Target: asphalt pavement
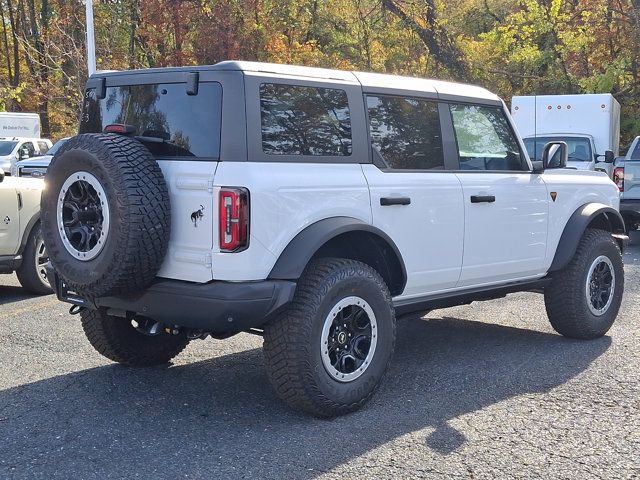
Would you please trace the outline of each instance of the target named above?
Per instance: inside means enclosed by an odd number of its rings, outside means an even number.
[[[640,297],[640,235],[634,244],[625,255],[626,290],[620,315],[607,337],[592,341],[573,341],[556,335],[548,324],[541,295],[520,293],[501,299],[433,312],[424,318],[406,318],[399,321],[396,355],[381,389],[363,410],[341,418],[320,420],[293,412],[277,399],[265,375],[260,338],[245,333],[224,341],[195,341],[168,367],[135,369],[113,364],[94,351],[84,337],[78,318],[68,314],[68,307],[51,296],[35,297],[24,294],[14,276],[0,276],[0,479],[234,479],[525,478],[640,478],[640,335],[638,328]]]

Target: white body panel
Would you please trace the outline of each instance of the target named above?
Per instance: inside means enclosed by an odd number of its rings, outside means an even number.
[[[267,277],[278,257],[293,238],[306,227],[322,219],[337,216],[350,216],[371,225],[371,210],[367,185],[360,164],[302,164],[246,162],[221,162],[217,164],[209,162],[180,162],[160,161],[162,168],[169,185],[172,205],[172,234],[168,254],[158,276],[167,278],[186,279],[202,283],[213,279],[231,281],[261,280]],[[221,186],[241,186],[249,189],[251,215],[249,247],[244,251],[233,253],[220,252],[218,234],[218,193]],[[190,215],[201,207],[205,205],[204,216],[195,227]]]
[[[44,184],[43,180],[29,179],[20,179],[6,176],[0,184],[0,255],[13,255],[17,253],[25,230],[33,217],[39,213],[41,195]],[[18,199],[19,193],[23,207],[19,208]]]
[[[383,172],[372,165],[362,165],[371,193],[371,203],[373,211],[373,225],[389,235],[396,244],[404,259],[408,278],[402,298],[408,298],[455,287],[458,282],[462,265],[464,230],[464,211],[462,189],[460,182],[455,174],[442,172]],[[380,197],[410,197],[411,205],[380,206]]]
[[[598,172],[586,172],[564,169],[546,170],[542,176],[549,192],[557,192],[556,202],[550,200],[549,207],[549,235],[548,235],[546,256],[544,264],[545,271],[550,267],[563,231],[571,215],[580,207],[588,203],[601,203],[618,210],[620,202],[618,188],[609,178]]]
[[[14,187],[6,184],[4,181],[0,184],[0,256],[5,255],[14,255],[19,242],[20,222],[18,211],[18,202],[17,193]]]
[[[464,258],[459,287],[464,287],[538,276],[546,271],[543,260],[545,259],[548,221],[548,195],[546,186],[539,175],[528,173],[495,173],[490,171],[481,173],[456,173],[463,186],[465,213]],[[495,203],[470,203],[473,195],[495,196]]]
[[[41,134],[40,116],[36,113],[0,112],[0,137],[16,137],[39,138]]]
[[[214,199],[218,193],[213,183],[217,162],[200,162],[166,161],[159,162],[169,189],[171,204],[171,235],[167,254],[158,275],[165,278],[182,279],[203,283],[212,280],[212,251],[214,244],[214,232],[217,232],[217,219],[216,206]],[[192,220],[191,215],[202,209],[203,216],[196,221]]]
[[[529,96],[514,96],[512,100],[511,112],[518,130],[522,137],[580,134],[592,136],[595,147],[595,153],[603,156],[606,150],[612,150],[617,157],[619,150],[620,124],[620,105],[611,94],[591,94],[589,95],[551,95]]]

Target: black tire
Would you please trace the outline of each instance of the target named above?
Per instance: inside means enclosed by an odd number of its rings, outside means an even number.
[[[133,139],[113,134],[83,134],[68,140],[54,157],[47,171],[47,186],[42,195],[42,230],[47,250],[54,268],[71,289],[90,297],[96,297],[129,293],[144,289],[152,282],[165,256],[170,236],[171,212],[168,189],[161,170],[153,157],[144,145]],[[72,235],[62,233],[58,225],[57,213],[60,192],[68,179],[76,178],[79,172],[88,172],[103,190],[108,210],[108,228],[103,210],[105,202],[93,202],[91,209],[99,211],[98,224],[106,233],[102,247],[93,259],[80,259],[70,253],[62,237],[71,239]],[[74,217],[75,228],[87,228],[93,231],[93,225]],[[103,198],[94,189],[92,198]]]
[[[43,245],[40,225],[38,222],[32,229],[30,233],[24,250],[22,255],[23,259],[20,267],[16,270],[16,274],[20,283],[25,289],[31,293],[39,295],[44,295],[52,293],[52,289],[46,277],[46,273],[44,267],[47,260]]]
[[[391,359],[394,348],[396,332],[395,315],[389,290],[378,272],[366,264],[351,260],[325,258],[313,261],[306,269],[299,282],[292,304],[277,318],[265,326],[264,337],[264,350],[266,367],[269,378],[278,395],[292,407],[319,417],[332,417],[357,410],[367,402],[378,387]],[[368,365],[360,376],[346,383],[333,377],[323,362],[322,334],[326,319],[335,307],[348,298],[358,298],[367,302],[375,317],[377,341]]]
[[[124,318],[107,315],[103,310],[86,310],[81,311],[81,320],[83,329],[87,338],[96,351],[112,361],[130,366],[141,367],[166,364],[183,350],[189,342],[184,333],[177,335],[161,333],[152,336],[143,334],[133,327],[130,321]]]
[[[566,337],[580,339],[593,339],[603,336],[611,327],[618,313],[621,304],[624,287],[624,271],[621,253],[617,244],[609,232],[597,229],[587,229],[579,243],[574,257],[566,267],[553,275],[553,280],[545,289],[544,293],[546,310],[551,324],[556,331]],[[595,301],[603,301],[605,305],[595,304],[587,294],[587,279],[596,280],[591,275],[591,268],[599,257],[607,258],[613,268],[613,288],[609,289],[610,293],[606,296],[606,292]],[[612,270],[604,260],[600,262],[605,272]],[[601,306],[602,313],[595,314],[592,309]],[[592,283],[590,288],[595,288]]]

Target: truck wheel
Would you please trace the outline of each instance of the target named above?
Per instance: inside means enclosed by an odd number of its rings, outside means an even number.
[[[46,277],[46,272],[45,267],[48,261],[48,256],[44,245],[39,222],[32,229],[29,235],[26,246],[23,253],[23,259],[21,265],[16,271],[17,276],[20,283],[27,291],[39,295],[43,295],[53,293],[50,284]]]
[[[545,303],[548,316],[552,326],[559,333],[567,337],[581,339],[591,339],[603,336],[611,327],[618,313],[621,303],[624,286],[624,271],[620,249],[610,233],[599,229],[587,229],[580,241],[573,259],[565,268],[553,275],[553,281],[545,289]]]
[[[395,344],[395,315],[389,290],[378,272],[366,264],[346,259],[324,258],[311,262],[299,282],[292,304],[278,318],[266,325],[264,333],[264,352],[268,376],[278,395],[291,406],[319,417],[331,417],[357,410],[367,402],[378,386],[389,364]]]
[[[71,289],[90,297],[97,297],[129,293],[144,289],[152,282],[163,261],[169,242],[171,213],[168,190],[164,177],[156,161],[144,145],[134,139],[112,134],[83,134],[72,138],[66,142],[55,156],[47,172],[47,187],[42,194],[42,232],[53,267]]]
[[[184,334],[174,335],[166,334],[161,330],[157,333],[152,335],[136,327],[127,319],[108,315],[102,310],[90,310],[86,309],[81,312],[81,320],[83,329],[87,338],[96,351],[112,361],[131,366],[153,366],[167,363],[181,352],[189,342]]]

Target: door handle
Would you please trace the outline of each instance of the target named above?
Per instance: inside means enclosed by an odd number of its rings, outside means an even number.
[[[492,203],[496,200],[494,195],[473,195],[470,197],[471,203]]]
[[[402,205],[408,205],[411,203],[411,199],[408,197],[384,197],[380,198],[380,206]]]

